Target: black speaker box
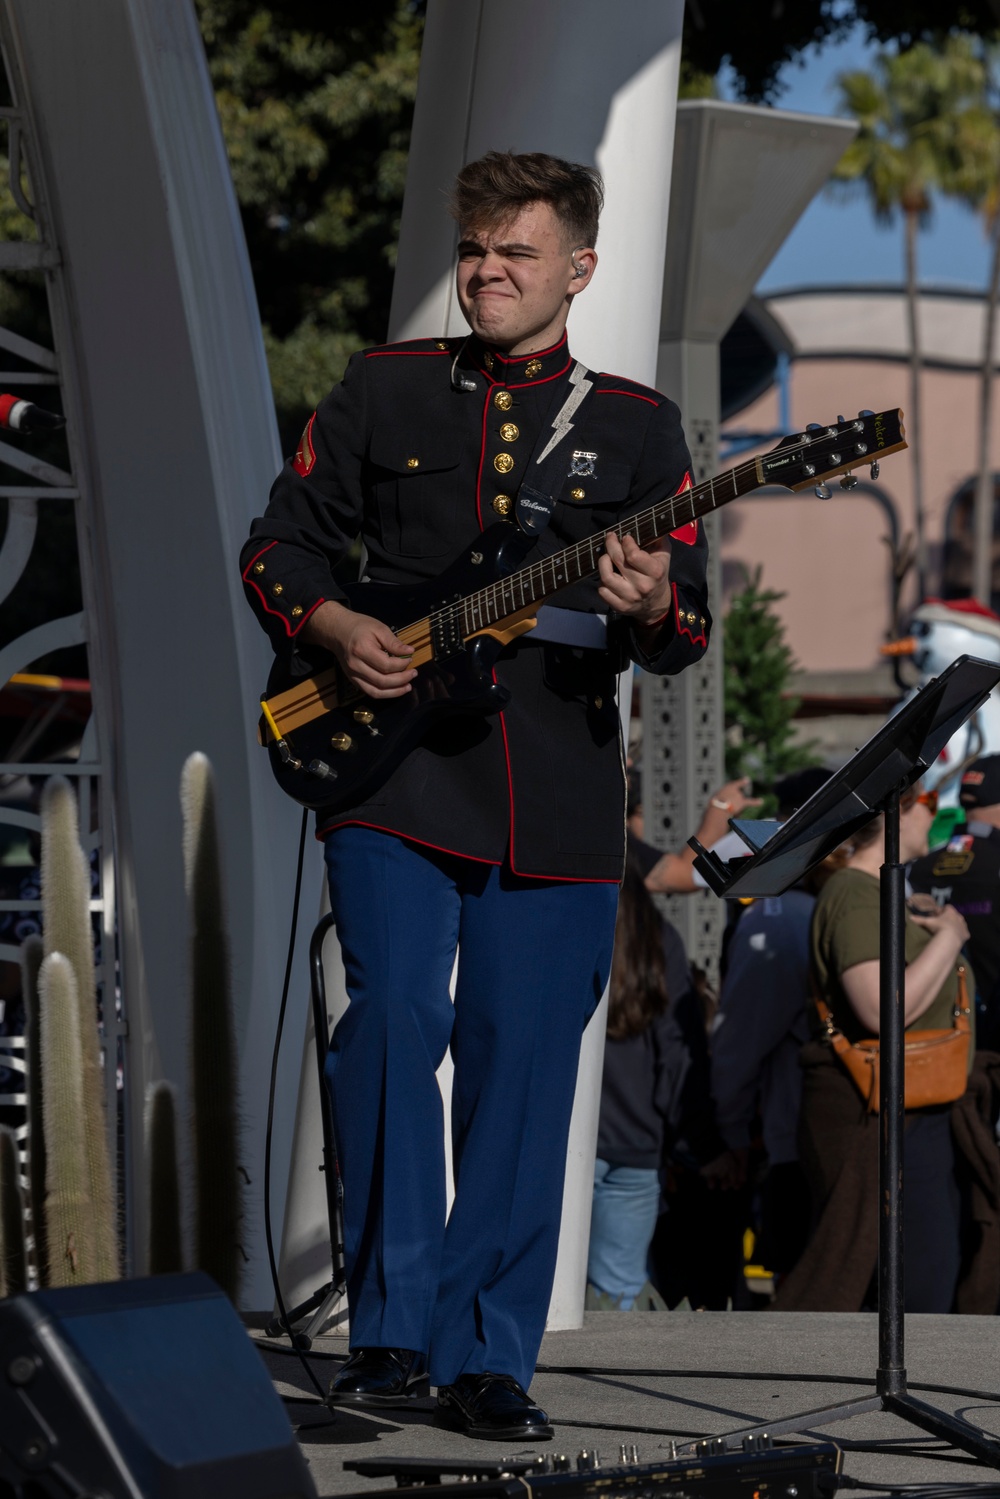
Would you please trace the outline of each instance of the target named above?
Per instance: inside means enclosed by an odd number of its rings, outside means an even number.
[[[316,1491],[286,1414],[257,1352],[227,1298],[206,1275],[192,1274],[35,1292],[0,1301],[0,1499],[267,1499],[316,1499]]]

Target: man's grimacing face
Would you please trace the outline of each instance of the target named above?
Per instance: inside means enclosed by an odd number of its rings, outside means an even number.
[[[513,354],[528,353],[557,341],[561,335],[572,298],[588,284],[597,258],[592,248],[575,248],[549,203],[531,203],[498,229],[488,232],[461,225],[456,284],[459,301],[468,325],[482,340]],[[587,271],[586,277],[576,275],[574,260]]]

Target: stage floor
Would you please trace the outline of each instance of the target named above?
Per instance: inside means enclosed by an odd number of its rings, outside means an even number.
[[[616,1463],[621,1442],[636,1444],[641,1462],[667,1461],[670,1438],[720,1434],[757,1421],[768,1421],[872,1393],[877,1356],[877,1321],[873,1315],[655,1312],[635,1313],[593,1312],[580,1330],[547,1334],[538,1365],[591,1371],[584,1376],[563,1372],[538,1372],[530,1390],[555,1423],[557,1436],[543,1448],[575,1457],[582,1448],[598,1449],[602,1463]],[[345,1460],[367,1457],[460,1457],[516,1455],[505,1444],[475,1442],[431,1426],[432,1400],[403,1412],[330,1412],[317,1403],[288,1406],[320,1496],[392,1486],[344,1471]],[[1000,1319],[986,1317],[914,1316],[906,1323],[906,1361],[910,1392],[1000,1438]],[[984,1483],[1000,1495],[1000,1473],[952,1450],[895,1417],[877,1411],[822,1428],[823,1435],[844,1447],[844,1473],[869,1485]],[[264,1352],[279,1393],[315,1395],[294,1356]],[[346,1338],[333,1336],[317,1340],[313,1366],[324,1390],[347,1350]],[[964,1395],[932,1393],[914,1387],[924,1383],[962,1387]],[[986,1391],[998,1395],[995,1405],[980,1397]],[[837,1375],[859,1383],[830,1383]]]

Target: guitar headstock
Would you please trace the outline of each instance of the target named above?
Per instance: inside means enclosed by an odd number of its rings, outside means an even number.
[[[862,410],[854,420],[838,419],[837,423],[824,428],[812,423],[805,431],[785,436],[773,450],[757,459],[763,484],[772,483],[797,491],[820,485],[827,479],[866,465],[874,465],[872,477],[877,477],[877,463],[884,457],[907,447],[902,420],[903,411],[896,409],[877,413]],[[852,482],[842,480],[842,488],[852,488]]]

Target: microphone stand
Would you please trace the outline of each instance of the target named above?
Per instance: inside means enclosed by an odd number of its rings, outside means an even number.
[[[318,1081],[323,1143],[322,1156],[331,1252],[331,1278],[302,1302],[288,1311],[286,1322],[276,1316],[265,1328],[266,1336],[277,1337],[287,1332],[295,1347],[308,1351],[314,1338],[319,1336],[337,1302],[344,1297],[346,1289],[343,1218],[340,1179],[325,1066],[329,1045],[329,1028],[322,954],[325,937],[334,924],[333,913],[327,913],[317,924],[310,940],[310,994],[314,1028],[314,1046]],[[295,1325],[306,1318],[305,1326],[298,1330]]]

